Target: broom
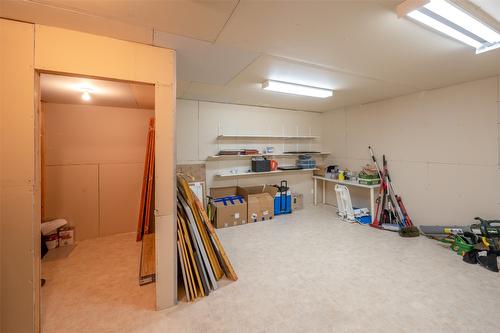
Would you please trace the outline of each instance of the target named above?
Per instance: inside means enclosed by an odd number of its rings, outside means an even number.
[[[396,195],[396,198],[405,218],[405,225],[399,232],[400,236],[403,237],[417,237],[420,235],[420,231],[417,227],[413,225],[410,217],[404,205],[400,196]]]
[[[397,214],[394,214],[400,219],[401,227],[398,232],[401,237],[418,237],[420,233],[417,227],[413,226],[412,222],[409,216],[400,196],[395,195],[395,191],[387,168],[387,162],[384,154],[383,159],[383,164],[384,172],[382,172],[375,157],[371,146],[368,147],[371,157],[375,165],[381,179],[384,179],[388,185],[386,188],[389,194],[389,198],[393,201]]]

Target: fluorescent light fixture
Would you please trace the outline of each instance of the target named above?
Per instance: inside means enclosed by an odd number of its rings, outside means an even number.
[[[500,34],[465,11],[448,0],[407,0],[398,6],[398,14],[402,16],[406,15],[411,18],[453,38],[473,47],[476,49],[476,54],[488,51],[499,47],[500,41]]]
[[[266,80],[262,85],[262,89],[277,92],[292,94],[306,96],[324,98],[333,96],[333,90],[329,89],[308,86],[292,83],[270,80]]]

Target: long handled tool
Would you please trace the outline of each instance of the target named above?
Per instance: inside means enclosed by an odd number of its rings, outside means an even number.
[[[378,203],[375,220],[372,224],[372,226],[395,231],[399,231],[400,236],[405,237],[417,237],[420,233],[417,227],[413,226],[412,222],[400,196],[396,195],[388,169],[386,156],[383,154],[383,169],[380,168],[371,146],[368,146],[371,156],[381,179],[381,185],[377,201]],[[396,217],[394,223],[392,217]],[[384,223],[388,219],[390,223]]]

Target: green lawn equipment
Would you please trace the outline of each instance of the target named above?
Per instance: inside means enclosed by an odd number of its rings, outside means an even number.
[[[485,220],[479,217],[474,218],[480,222],[469,226],[421,226],[420,229],[423,234],[427,236],[438,240],[444,243],[450,244],[450,248],[458,254],[462,256],[464,261],[471,264],[479,264],[491,271],[495,272],[499,272],[497,258],[500,254],[500,220]]]

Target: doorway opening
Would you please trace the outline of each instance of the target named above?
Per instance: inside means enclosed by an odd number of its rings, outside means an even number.
[[[142,236],[145,215],[150,222],[150,232],[154,231],[152,208],[154,189],[154,159],[147,159],[154,155],[154,143],[149,138],[154,137],[155,91],[154,85],[140,83],[45,73],[40,73],[40,148],[41,162],[42,252],[41,276],[43,285],[41,292],[42,328],[46,331],[73,331],[71,325],[76,325],[84,312],[86,318],[101,318],[104,331],[115,313],[123,313],[123,308],[155,310],[155,285],[151,284],[141,287],[138,280],[145,266],[154,274],[154,237],[150,237],[152,244],[137,243],[138,234]],[[144,262],[144,246],[149,245],[150,257]],[[149,204],[141,204],[147,200],[148,190],[143,185],[149,181]],[[152,163],[152,172],[145,174],[147,164]]]

